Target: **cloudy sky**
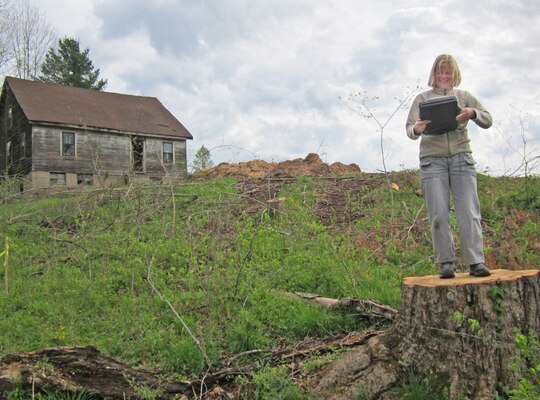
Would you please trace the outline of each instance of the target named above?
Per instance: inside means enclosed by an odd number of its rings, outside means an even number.
[[[480,171],[496,175],[509,174],[519,167],[525,149],[527,161],[540,154],[540,0],[450,0],[443,2],[419,0],[109,0],[31,0],[60,36],[79,38],[82,48],[90,48],[90,57],[108,83],[107,91],[156,97],[184,124],[195,138],[188,145],[188,161],[202,145],[209,147],[214,163],[256,160],[277,161],[304,157],[309,153],[318,153],[325,162],[357,163],[366,173],[383,170],[383,155],[387,170],[418,167],[418,143],[406,137],[404,126],[412,95],[427,88],[426,81],[434,58],[441,53],[451,53],[457,58],[463,75],[462,88],[471,91],[492,113],[495,125],[487,131],[469,124],[473,151]],[[375,118],[368,118],[358,102],[359,92]]]

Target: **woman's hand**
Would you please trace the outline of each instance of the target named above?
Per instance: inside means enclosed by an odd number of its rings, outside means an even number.
[[[415,122],[414,129],[415,134],[420,135],[425,131],[427,124],[428,124],[432,121],[430,120],[418,120]]]
[[[464,123],[471,119],[475,119],[476,117],[476,113],[474,109],[472,108],[466,107],[461,110],[461,113],[457,115],[456,120],[460,123]]]

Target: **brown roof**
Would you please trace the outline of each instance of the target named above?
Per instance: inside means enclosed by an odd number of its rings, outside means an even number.
[[[140,96],[127,95],[53,84],[49,84],[6,76],[6,81],[29,121],[36,123],[40,122],[112,130],[187,139],[193,138],[189,131],[166,109],[157,98]]]

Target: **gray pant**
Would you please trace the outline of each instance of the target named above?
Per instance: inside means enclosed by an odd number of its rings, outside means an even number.
[[[471,153],[461,153],[451,157],[425,157],[420,160],[420,179],[425,200],[429,215],[433,245],[436,263],[452,262],[455,260],[454,243],[450,220],[450,193],[451,193],[457,217],[459,229],[462,261],[464,265],[469,265],[484,262],[483,243],[480,208],[477,190],[476,171]]]

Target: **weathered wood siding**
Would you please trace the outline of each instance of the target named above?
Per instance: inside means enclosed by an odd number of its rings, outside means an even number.
[[[104,177],[109,175],[122,176],[135,174],[140,175],[148,175],[153,177],[165,175],[164,165],[161,163],[163,142],[173,143],[174,153],[174,164],[165,164],[167,173],[184,176],[187,172],[186,156],[186,141],[150,138],[142,136],[137,136],[145,140],[143,171],[135,171],[132,166],[133,158],[131,141],[132,136],[128,135],[77,129],[60,129],[55,127],[35,126],[32,132],[33,171],[40,171],[79,173],[90,173]],[[62,156],[62,132],[75,132],[75,156]]]
[[[79,173],[105,173],[116,175],[129,174],[131,148],[129,138],[125,136],[102,133],[97,134],[74,129],[63,129],[44,127],[33,127],[32,137],[33,169],[39,171],[49,171]],[[62,132],[75,132],[75,156],[62,156]]]
[[[174,175],[185,175],[187,171],[186,158],[187,158],[186,141],[161,140],[148,138],[145,142],[145,168],[146,172],[152,175],[163,175],[166,173]],[[173,144],[173,154],[174,162],[171,164],[162,162],[163,143],[168,142]]]
[[[31,170],[31,159],[32,155],[31,151],[30,134],[31,129],[29,123],[10,90],[5,90],[2,94],[0,106],[0,172],[10,175],[23,176],[28,174]],[[9,141],[11,149],[11,158],[7,152],[7,144]],[[11,108],[11,117],[7,116]]]

